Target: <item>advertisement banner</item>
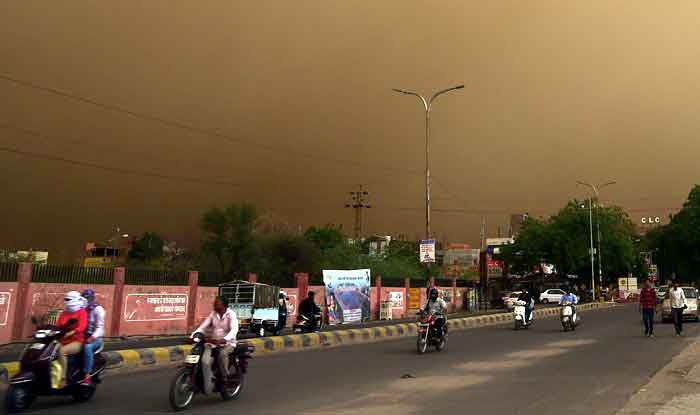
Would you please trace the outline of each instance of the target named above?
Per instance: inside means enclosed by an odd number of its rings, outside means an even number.
[[[432,263],[436,262],[435,240],[421,240],[420,245],[420,261],[423,263]]]
[[[355,323],[368,320],[370,316],[370,269],[363,269],[361,270],[323,270],[323,275],[329,324]]]
[[[410,288],[409,291],[409,309],[413,310],[417,310],[421,308],[421,289],[419,288]]]
[[[176,293],[170,294],[166,293],[160,294],[142,294],[126,294],[124,313],[125,320],[130,322],[149,321],[185,320],[187,317],[188,295]]]

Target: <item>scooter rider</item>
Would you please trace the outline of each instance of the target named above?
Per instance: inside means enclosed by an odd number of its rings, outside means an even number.
[[[83,369],[85,376],[82,384],[88,386],[91,384],[90,374],[94,366],[94,359],[95,351],[99,350],[103,345],[103,341],[105,321],[105,311],[103,307],[96,302],[96,295],[94,290],[90,289],[83,290],[82,296],[87,302],[86,310],[88,317],[88,325],[85,334],[85,343],[83,347]]]
[[[311,326],[312,330],[316,331],[318,323],[316,315],[321,313],[321,309],[315,302],[315,292],[309,290],[307,298],[300,303],[299,307],[299,311],[300,317],[302,316],[308,319],[308,321]]]
[[[281,291],[278,297],[278,319],[277,324],[275,330],[275,335],[281,335],[286,325],[288,316],[287,300],[287,296],[285,292]]]
[[[523,289],[522,292],[518,298],[518,301],[524,301],[525,305],[526,320],[528,324],[532,318],[532,313],[534,306],[534,301],[530,295],[527,289]]]
[[[570,288],[566,290],[567,294],[561,297],[559,305],[563,305],[567,303],[571,305],[574,319],[575,322],[577,318],[576,311],[576,306],[578,302],[578,297],[574,294],[573,293],[571,289]]]
[[[441,298],[439,298],[439,294],[437,288],[433,287],[429,289],[429,298],[427,303],[424,309],[425,312],[436,316],[435,325],[436,331],[438,336],[441,337],[442,335],[443,329],[445,322],[445,314],[447,307],[446,302]]]
[[[224,382],[228,382],[229,370],[229,356],[234,350],[236,343],[236,339],[239,328],[238,319],[235,312],[228,308],[228,300],[224,297],[217,297],[214,303],[212,312],[192,335],[199,334],[209,335],[213,342],[218,344],[221,347],[218,354],[218,359],[219,370]],[[204,352],[201,357],[205,392],[210,394],[213,388],[212,377],[212,352],[213,346],[206,343]]]

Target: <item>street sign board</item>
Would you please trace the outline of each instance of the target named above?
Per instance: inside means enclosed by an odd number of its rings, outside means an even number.
[[[432,239],[428,240],[421,240],[420,245],[420,261],[423,263],[432,263],[436,262],[435,240]]]

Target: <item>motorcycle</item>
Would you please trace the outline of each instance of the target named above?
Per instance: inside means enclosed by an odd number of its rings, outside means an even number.
[[[78,322],[72,318],[64,328],[53,326],[44,326],[36,330],[32,337],[33,342],[26,347],[21,356],[19,373],[10,379],[6,397],[6,408],[9,413],[17,413],[28,409],[38,396],[55,396],[70,395],[77,402],[84,402],[90,400],[95,394],[97,387],[101,382],[101,375],[106,366],[106,361],[101,354],[102,348],[95,351],[94,364],[92,372],[88,374],[91,379],[91,385],[82,384],[85,377],[82,370],[83,352],[68,359],[68,373],[66,385],[62,388],[58,388],[61,381],[61,367],[57,360],[59,349],[59,340],[63,337],[70,327]],[[31,319],[35,324],[37,320]]]
[[[322,324],[321,315],[320,313],[315,313],[312,321],[308,316],[302,315],[299,316],[299,320],[293,327],[293,332],[296,334],[316,333],[321,331]]]
[[[238,399],[242,391],[248,366],[248,360],[252,358],[255,347],[246,343],[238,343],[231,355],[229,361],[229,379],[223,379],[220,373],[216,357],[221,349],[211,340],[198,333],[194,335],[192,339],[193,345],[190,354],[185,357],[184,363],[178,370],[171,383],[169,397],[171,407],[176,411],[182,411],[190,406],[196,394],[206,394],[204,384],[203,371],[201,359],[207,344],[214,346],[212,353],[212,374],[215,380],[213,392],[218,392],[224,401]]]
[[[429,346],[434,346],[437,351],[443,351],[447,347],[448,333],[448,328],[446,323],[443,325],[441,337],[437,333],[436,321],[440,316],[422,311],[418,313],[419,319],[418,325],[417,350],[418,354],[424,354],[427,350]]]
[[[514,323],[514,328],[516,331],[525,328],[529,328],[530,325],[532,325],[534,318],[534,312],[530,312],[530,320],[526,319],[526,302],[519,300],[514,303],[513,313]]]
[[[580,320],[574,310],[572,303],[568,302],[562,305],[560,312],[560,317],[562,326],[564,331],[575,330]]]

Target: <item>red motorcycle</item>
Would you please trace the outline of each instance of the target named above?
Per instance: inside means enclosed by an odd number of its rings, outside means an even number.
[[[419,318],[418,327],[417,350],[419,354],[424,354],[427,350],[429,346],[434,346],[437,351],[444,351],[447,345],[448,332],[446,321],[439,335],[436,323],[439,318],[445,318],[441,315],[439,315],[428,313],[423,310],[418,313]]]

